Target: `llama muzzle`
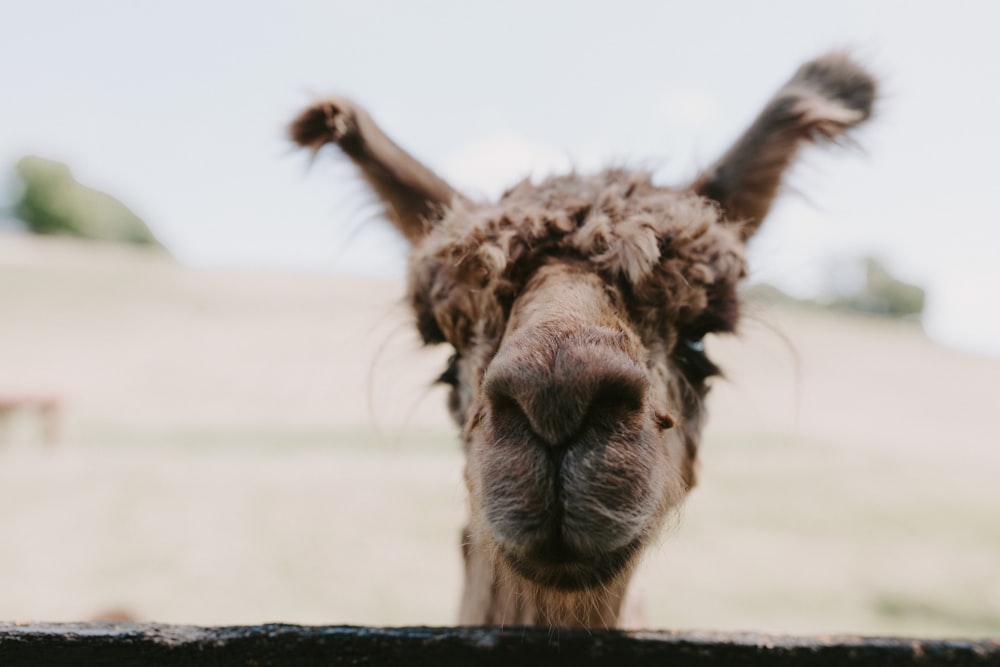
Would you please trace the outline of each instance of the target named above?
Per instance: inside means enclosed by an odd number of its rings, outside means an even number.
[[[524,420],[542,442],[552,447],[571,446],[587,428],[611,430],[642,412],[649,383],[640,364],[621,349],[620,334],[602,327],[595,328],[554,337],[543,331],[520,332],[505,343],[486,371],[483,386],[496,423]]]

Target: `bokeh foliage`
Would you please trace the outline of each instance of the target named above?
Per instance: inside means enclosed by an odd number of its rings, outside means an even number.
[[[16,163],[15,171],[21,182],[22,190],[13,207],[13,214],[24,223],[29,231],[38,234],[58,234],[93,239],[156,246],[161,246],[145,222],[120,201],[112,196],[79,183],[65,164],[35,156],[26,156]]]

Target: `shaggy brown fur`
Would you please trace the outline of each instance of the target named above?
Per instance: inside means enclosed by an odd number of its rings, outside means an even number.
[[[655,186],[647,173],[609,170],[590,176],[574,174],[518,184],[493,204],[467,200],[389,140],[363,111],[346,99],[325,100],[305,110],[290,126],[293,140],[315,151],[333,141],[353,160],[384,203],[388,217],[411,242],[408,296],[425,342],[451,344],[455,353],[440,381],[451,385],[450,408],[463,436],[471,517],[463,541],[467,580],[460,613],[460,622],[608,627],[621,624],[627,585],[638,557],[694,484],[704,398],[716,369],[704,353],[704,336],[734,331],[739,316],[737,286],[745,275],[744,245],[763,220],[798,147],[805,141],[835,138],[870,115],[875,89],[873,78],[843,54],[834,53],[803,65],[726,155],[687,188]]]

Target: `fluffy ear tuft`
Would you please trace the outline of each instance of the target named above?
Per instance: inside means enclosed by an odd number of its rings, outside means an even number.
[[[315,152],[328,143],[337,143],[353,130],[352,114],[344,112],[345,108],[351,108],[342,101],[326,100],[317,103],[302,111],[289,126],[289,135],[292,141],[303,147],[308,148]]]
[[[835,141],[845,136],[848,131],[871,116],[877,89],[875,78],[843,52],[833,52],[802,65],[794,75],[774,96],[753,123],[726,153],[691,186],[695,192],[720,204],[728,220],[738,225],[744,241],[752,236],[768,213],[784,173],[791,163],[800,145],[809,141]]]
[[[385,208],[386,216],[406,238],[415,244],[423,238],[428,228],[460,195],[430,169],[416,160],[386,136],[366,112],[348,99],[331,98],[313,104],[298,115],[289,126],[289,137],[297,144],[316,152],[329,143],[337,144],[360,170],[361,174],[378,196]]]

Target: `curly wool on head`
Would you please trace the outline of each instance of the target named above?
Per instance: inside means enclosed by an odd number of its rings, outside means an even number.
[[[548,178],[537,185],[525,180],[504,194],[498,203],[477,205],[462,201],[448,211],[410,258],[412,293],[418,313],[424,313],[424,327],[438,326],[447,340],[467,340],[475,322],[496,320],[488,312],[519,290],[523,276],[529,275],[539,263],[553,257],[575,258],[587,262],[610,281],[626,283],[633,310],[648,310],[653,319],[692,324],[715,302],[733,301],[735,287],[746,271],[741,244],[731,226],[720,225],[721,211],[713,202],[686,192],[655,186],[648,173],[607,170],[592,176],[568,175]],[[735,303],[725,303],[725,310],[735,309]],[[735,313],[724,318],[735,323]],[[430,303],[420,303],[431,293]]]

